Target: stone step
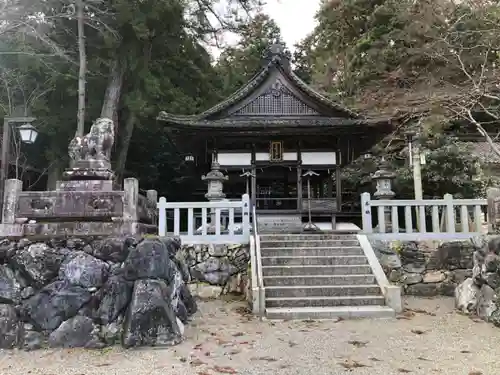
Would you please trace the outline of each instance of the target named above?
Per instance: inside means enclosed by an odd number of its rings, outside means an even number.
[[[346,246],[342,247],[300,247],[296,248],[290,247],[285,247],[261,248],[261,255],[266,257],[283,256],[326,256],[333,255],[337,256],[342,255],[364,255],[363,249],[359,246]]]
[[[280,297],[266,298],[266,308],[280,307],[281,308],[308,307],[318,307],[341,306],[356,306],[379,305],[385,305],[385,298],[382,296],[334,296],[320,297],[316,296],[314,297]]]
[[[359,242],[356,240],[303,240],[305,241],[297,240],[272,240],[268,241],[261,238],[260,243],[261,248],[273,248],[280,247],[278,248],[289,247],[295,248],[308,247],[326,247],[335,248],[348,246],[359,246]]]
[[[317,275],[287,276],[264,276],[264,285],[266,288],[276,286],[321,286],[328,285],[326,286],[335,285],[365,285],[376,284],[376,280],[374,274],[361,274],[357,275]]]
[[[394,318],[396,314],[393,309],[383,306],[369,305],[371,306],[347,306],[325,307],[313,307],[291,308],[266,308],[266,318],[272,320],[290,320],[297,319],[301,320],[312,319],[332,319],[339,318],[348,319],[371,318]]]
[[[262,266],[263,276],[281,276],[316,275],[342,275],[369,274],[372,272],[370,265],[326,265],[322,266],[318,265],[313,265],[309,266],[303,265],[298,265],[294,266]]]
[[[353,285],[313,286],[284,286],[266,287],[265,290],[266,298],[277,298],[275,297],[287,298],[291,297],[296,298],[309,297],[350,296],[381,296],[381,290],[379,286],[375,284],[371,285]]]
[[[270,241],[314,241],[337,240],[348,240],[357,241],[356,235],[348,234],[262,234],[260,236],[261,240]]]
[[[339,256],[333,255],[327,256],[292,256],[262,257],[262,265],[265,266],[294,265],[364,265],[368,264],[368,260],[364,255],[360,256],[356,255],[341,255]]]

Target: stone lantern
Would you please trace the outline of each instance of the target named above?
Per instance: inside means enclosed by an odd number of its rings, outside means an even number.
[[[215,156],[214,156],[212,160],[211,171],[201,177],[203,181],[207,181],[208,185],[208,190],[204,197],[211,201],[219,201],[225,198],[226,196],[223,192],[223,181],[228,181],[228,176],[225,176],[220,170],[220,166]]]
[[[379,199],[391,199],[396,195],[392,190],[392,182],[396,175],[390,171],[389,163],[383,157],[382,159],[379,168],[372,176],[372,180],[376,181],[376,191],[373,196]]]
[[[374,198],[381,200],[394,198],[395,193],[392,189],[392,182],[396,176],[390,169],[389,163],[388,163],[383,156],[379,168],[372,176],[372,180],[374,180],[376,184],[376,190],[374,194]],[[384,209],[384,216],[386,231],[390,231],[392,227],[391,218],[391,207],[385,206]]]
[[[223,191],[223,182],[228,180],[228,176],[224,175],[220,170],[220,166],[218,162],[215,153],[212,158],[211,171],[201,177],[203,181],[207,181],[208,185],[208,190],[206,194],[205,193],[205,198],[211,202],[220,201],[225,200],[226,195]],[[210,224],[208,230],[209,234],[215,231],[216,212],[215,208],[210,211]],[[222,216],[221,218],[223,221],[224,219]],[[222,211],[221,214],[225,214]]]

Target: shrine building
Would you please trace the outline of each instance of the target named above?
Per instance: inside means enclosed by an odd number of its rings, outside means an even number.
[[[210,171],[212,163],[228,176],[222,187],[227,199],[241,199],[241,195],[247,192],[259,215],[289,215],[306,220],[310,211],[316,221],[334,221],[361,215],[344,201],[341,174],[343,168],[371,148],[394,129],[389,120],[370,120],[361,116],[318,93],[301,80],[292,70],[289,54],[281,44],[274,44],[269,48],[261,70],[244,86],[220,103],[200,114],[184,116],[160,112],[158,120],[163,121],[171,139],[180,153],[192,155],[196,161],[196,171],[200,177]]]

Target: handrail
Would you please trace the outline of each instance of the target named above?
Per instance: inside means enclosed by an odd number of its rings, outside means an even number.
[[[263,277],[262,264],[260,242],[260,238],[258,234],[258,230],[256,209],[255,204],[252,209],[252,219],[253,234],[255,245],[255,253],[257,283],[258,293],[259,314],[264,315],[265,311],[265,292],[263,282]]]

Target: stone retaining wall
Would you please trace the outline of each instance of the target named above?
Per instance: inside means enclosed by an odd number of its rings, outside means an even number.
[[[126,347],[146,345],[173,345],[182,341],[184,326],[197,308],[187,284],[191,280],[187,264],[177,257],[181,243],[175,239],[139,239],[128,237],[112,237],[114,238],[53,240],[33,243],[26,239],[15,242],[7,240],[0,241],[0,348],[21,348],[29,350],[45,347],[79,347],[98,348],[119,343]]]
[[[197,285],[191,288],[193,294],[203,297],[217,297],[224,293],[239,293],[243,295],[247,301],[251,301],[250,273],[248,272],[250,260],[249,244],[215,245],[211,244],[209,245],[183,245],[179,254],[188,267],[191,277],[191,281]],[[203,288],[202,284],[209,284],[211,288]]]
[[[484,244],[485,239],[475,238],[471,240],[444,242],[434,241],[423,241],[419,242],[409,241],[370,241],[389,280],[394,283],[402,285],[405,294],[410,295],[430,297],[439,295],[454,296],[455,287],[472,275],[473,261],[473,253]]]

